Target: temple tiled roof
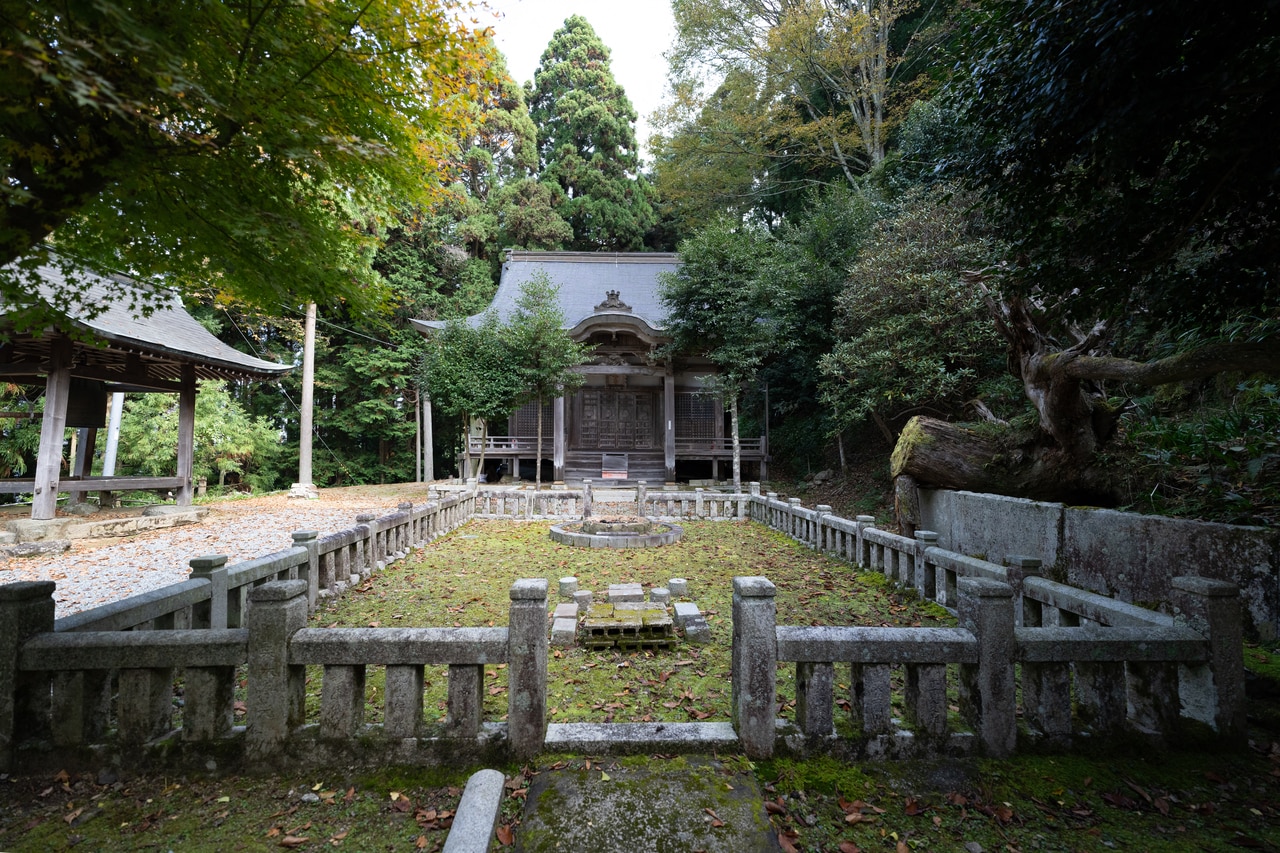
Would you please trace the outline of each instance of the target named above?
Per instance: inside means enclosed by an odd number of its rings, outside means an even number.
[[[513,316],[521,285],[543,271],[559,289],[560,308],[566,321],[565,328],[572,329],[598,312],[596,307],[607,303],[610,291],[617,291],[617,302],[624,303],[629,310],[607,309],[633,315],[655,330],[665,329],[665,312],[658,295],[659,273],[676,271],[680,264],[678,256],[671,253],[615,253],[518,251],[512,250],[504,263],[498,290],[490,307],[504,322]],[[444,322],[414,320],[415,325],[424,330],[443,328]],[[467,320],[475,324],[481,315],[475,315]]]

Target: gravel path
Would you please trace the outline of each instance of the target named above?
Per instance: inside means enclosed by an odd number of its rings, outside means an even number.
[[[290,547],[292,532],[311,528],[323,535],[354,526],[357,513],[372,512],[382,515],[394,510],[401,500],[425,501],[425,494],[352,494],[340,489],[323,492],[319,500],[305,501],[278,495],[207,505],[211,512],[199,523],[152,531],[121,539],[73,540],[70,550],[62,554],[0,560],[0,583],[40,580],[56,581],[56,614],[60,617],[189,578],[189,559],[208,554],[226,554],[230,564]]]

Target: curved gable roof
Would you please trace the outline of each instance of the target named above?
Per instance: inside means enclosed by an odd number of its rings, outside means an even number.
[[[658,295],[659,274],[679,269],[679,256],[673,253],[629,253],[551,252],[512,250],[503,265],[499,286],[489,310],[495,311],[504,323],[514,315],[521,285],[542,271],[559,289],[559,302],[567,330],[592,327],[591,319],[606,311],[597,311],[597,306],[605,303],[609,292],[617,291],[619,300],[630,309],[605,309],[615,322],[634,319],[656,335],[665,329],[666,312]],[[425,333],[444,327],[445,322],[414,320],[415,325]],[[482,315],[472,315],[467,321],[474,326]]]
[[[83,289],[83,296],[79,301],[85,310],[81,316],[68,316],[72,325],[109,345],[107,349],[148,355],[157,377],[176,378],[181,364],[194,364],[197,377],[203,379],[275,378],[289,371],[293,367],[259,359],[241,352],[219,340],[186,311],[176,292],[156,289],[157,305],[148,317],[136,314],[119,299],[120,287],[104,277],[88,271],[75,271],[76,285],[68,285],[66,274],[56,265],[44,265],[38,269],[40,298],[50,302],[55,292]],[[53,336],[46,333],[12,341],[16,355],[41,357]],[[128,282],[128,287],[138,287],[136,283]]]

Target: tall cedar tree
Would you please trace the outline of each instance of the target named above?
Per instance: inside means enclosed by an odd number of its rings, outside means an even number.
[[[489,63],[485,76],[480,76],[481,96],[473,105],[470,119],[456,140],[458,166],[449,207],[456,222],[456,239],[473,258],[494,259],[505,246],[533,249],[559,249],[572,238],[572,230],[555,208],[564,202],[562,195],[538,184],[539,155],[536,129],[530,116],[522,88],[510,77],[503,54],[489,43],[484,50]]]
[[[643,237],[656,220],[650,184],[641,176],[635,131],[636,111],[611,73],[609,51],[585,19],[574,14],[553,35],[526,94],[532,118],[539,129],[538,142],[544,182],[557,184],[567,197],[562,212],[573,228],[572,250],[633,250],[641,248]]]

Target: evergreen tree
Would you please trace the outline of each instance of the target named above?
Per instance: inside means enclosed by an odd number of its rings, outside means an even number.
[[[558,286],[544,273],[539,273],[521,285],[516,305],[517,311],[510,324],[509,339],[514,350],[518,373],[526,387],[526,394],[537,403],[537,447],[535,467],[535,487],[541,489],[541,476],[543,426],[543,402],[549,397],[570,396],[584,383],[585,377],[573,369],[588,361],[592,347],[575,341],[564,328],[565,319],[558,302]]]
[[[653,190],[641,174],[635,131],[636,111],[611,73],[609,51],[585,19],[574,14],[553,36],[526,92],[532,118],[537,128],[543,182],[557,185],[566,197],[562,213],[574,230],[570,247],[577,250],[639,250],[645,234],[657,219],[652,204]]]
[[[484,86],[466,128],[456,141],[459,165],[449,211],[456,221],[454,238],[474,258],[495,259],[502,248],[559,249],[574,233],[556,209],[566,200],[558,188],[541,185],[537,179],[539,160],[537,133],[520,86],[510,77],[503,54],[490,44],[485,51],[491,66],[477,84]]]

